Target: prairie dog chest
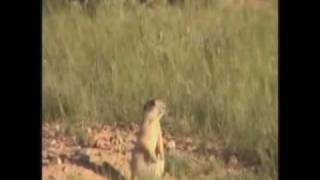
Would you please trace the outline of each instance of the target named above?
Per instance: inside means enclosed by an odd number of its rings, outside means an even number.
[[[152,144],[152,146],[156,146],[157,141],[159,137],[161,134],[161,127],[159,122],[154,122],[150,123],[146,122],[148,123],[144,123],[141,128],[140,141],[142,141],[144,143]]]

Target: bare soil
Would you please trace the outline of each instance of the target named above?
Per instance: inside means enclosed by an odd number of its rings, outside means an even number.
[[[84,133],[86,138],[81,138],[64,133],[61,126],[57,124],[53,125],[44,124],[43,129],[42,172],[43,180],[65,180],[80,179],[88,180],[125,179],[130,176],[129,161],[131,157],[130,153],[134,143],[138,129],[138,124],[121,124],[87,127]],[[234,154],[227,153],[222,144],[215,140],[204,145],[197,142],[191,137],[174,137],[167,132],[164,132],[164,142],[166,150],[166,155],[171,155],[189,157],[195,161],[193,162],[217,164],[221,162],[214,172],[215,176],[222,177],[230,174],[235,175],[240,174],[250,167],[244,166],[245,162],[241,162]],[[165,180],[178,179],[178,178],[166,171],[164,178]],[[200,173],[211,173],[204,170]]]

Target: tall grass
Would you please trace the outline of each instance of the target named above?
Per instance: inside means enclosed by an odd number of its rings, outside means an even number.
[[[155,8],[148,8],[137,4],[113,0],[103,1],[96,7],[94,16],[76,6],[65,8],[51,8],[52,1],[46,0],[43,16],[43,29],[44,109],[45,121],[53,121],[62,120],[68,123],[77,122],[133,122],[141,121],[141,105],[151,97],[161,97],[167,101],[174,120],[169,122],[165,122],[164,127],[178,134],[192,133],[207,140],[216,135],[223,138],[227,146],[248,156],[254,155],[258,157],[264,171],[274,180],[277,175],[278,154],[277,145],[278,132],[277,81],[277,6],[275,1],[269,1],[261,7],[255,8],[249,5],[237,6],[228,1],[218,0],[185,1],[185,7],[160,5]]]

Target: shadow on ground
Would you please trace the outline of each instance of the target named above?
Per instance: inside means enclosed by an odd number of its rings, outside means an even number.
[[[84,153],[78,152],[69,157],[68,159],[70,162],[77,165],[93,171],[94,172],[102,176],[107,177],[113,180],[125,180],[125,177],[121,174],[122,173],[109,163],[107,162],[103,162],[102,165],[100,165],[90,161],[90,157]]]

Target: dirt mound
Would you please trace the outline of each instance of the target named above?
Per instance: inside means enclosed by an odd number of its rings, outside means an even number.
[[[130,175],[129,162],[131,155],[130,153],[134,143],[138,129],[138,125],[134,124],[116,124],[112,125],[86,127],[81,136],[67,135],[59,125],[43,125],[43,150],[42,159],[43,163],[42,167],[44,180],[55,179],[59,180],[82,179],[93,179],[97,180],[102,179],[124,179]],[[223,159],[223,146],[216,141],[216,143],[202,145],[190,137],[174,137],[167,132],[164,132],[164,142],[167,156],[186,157],[191,158],[193,162],[212,164],[217,164],[219,159]],[[230,155],[222,166],[216,172],[223,175],[230,173],[235,174],[241,172],[244,168],[235,155]],[[179,179],[172,174],[172,170],[167,170],[164,179]],[[172,164],[176,163],[174,159],[168,159]],[[203,168],[203,171],[210,171]]]
[[[57,165],[59,164],[53,164],[49,166],[44,166],[43,169],[43,174],[42,179],[47,180],[70,180],[72,179],[77,180],[75,179],[79,180],[83,179],[84,180],[88,179],[101,180],[106,180],[106,177],[100,176],[102,175],[97,174],[90,170],[86,168],[79,166],[66,163],[68,164],[63,164]]]

